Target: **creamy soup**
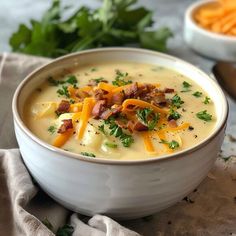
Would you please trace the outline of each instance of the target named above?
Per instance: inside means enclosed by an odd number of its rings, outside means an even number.
[[[126,62],[105,62],[107,63],[94,64],[73,68],[62,74],[54,77],[45,78],[44,82],[32,93],[25,105],[24,116],[25,122],[30,130],[41,139],[50,144],[70,152],[78,153],[91,158],[100,158],[126,160],[146,159],[173,153],[195,146],[212,132],[216,122],[215,107],[207,92],[189,78],[170,69],[155,65]]]

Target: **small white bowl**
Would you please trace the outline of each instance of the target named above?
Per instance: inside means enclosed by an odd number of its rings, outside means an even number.
[[[13,98],[13,111],[15,132],[24,162],[32,175],[42,188],[46,192],[57,201],[71,210],[87,215],[93,215],[97,213],[106,214],[121,219],[131,219],[149,215],[173,205],[195,189],[204,178],[212,167],[222,144],[228,112],[228,106],[225,96],[218,84],[197,68],[188,63],[176,58],[160,53],[147,50],[126,48],[109,48],[85,51],[65,56],[55,60],[31,73],[18,87]],[[54,147],[41,140],[31,132],[23,121],[24,106],[28,97],[49,75],[70,67],[74,64],[82,66],[87,63],[96,63],[102,61],[128,61],[156,64],[173,69],[189,77],[208,92],[216,106],[216,127],[209,136],[198,144],[186,150],[160,157],[150,158],[144,156],[144,160],[132,161],[124,161],[104,159],[89,158]]]
[[[185,14],[184,31],[184,38],[186,42],[192,49],[201,54],[207,57],[218,60],[231,61],[236,61],[236,37],[223,35],[212,32],[207,30],[203,28],[198,25],[193,17],[194,13],[201,7],[210,3],[215,2],[211,0],[203,0],[205,1],[200,1],[190,5]]]

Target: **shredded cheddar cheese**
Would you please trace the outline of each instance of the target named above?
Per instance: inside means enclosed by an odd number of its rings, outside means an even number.
[[[79,126],[78,131],[78,138],[79,140],[82,139],[85,130],[89,119],[91,115],[92,110],[95,103],[94,99],[92,98],[85,98],[83,104],[83,106],[81,114]]]

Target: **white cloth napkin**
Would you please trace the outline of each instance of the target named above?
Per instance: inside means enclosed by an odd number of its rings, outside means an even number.
[[[96,215],[87,221],[86,217],[70,212],[47,196],[32,180],[20,156],[14,134],[12,122],[11,103],[12,98],[15,88],[24,77],[35,68],[49,61],[48,59],[27,56],[15,54],[3,54],[0,58],[0,235],[7,236],[42,236],[53,236],[59,227],[63,226],[66,222],[74,227],[74,231],[73,236],[131,236],[144,235],[148,236],[193,235],[201,236],[236,235],[236,142],[230,135],[236,136],[236,123],[232,124],[228,129],[229,134],[226,136],[223,147],[223,155],[230,155],[230,159],[224,160],[220,156],[211,172],[196,190],[182,201],[167,209],[149,218],[120,222],[127,228],[122,227],[120,224],[105,216]],[[46,219],[54,226],[52,230],[48,229],[42,222]],[[139,234],[126,229],[129,228],[139,233]]]
[[[0,196],[0,235],[13,236],[27,235],[50,236],[55,234],[42,223],[46,217],[53,226],[54,232],[64,224],[69,213],[66,209],[53,201],[38,189],[33,182],[22,160],[18,149],[0,149],[0,187],[1,191]],[[0,69],[0,125],[0,147],[9,148],[17,146],[14,135],[12,123],[11,104],[12,96],[15,89],[24,76],[30,72],[35,68],[49,61],[48,59],[24,56],[23,55],[9,54],[2,54]],[[74,227],[73,236],[93,236],[97,235],[106,236],[138,236],[138,234],[121,226],[120,224],[105,216],[97,215],[90,219],[87,225],[77,218],[77,214],[73,214],[70,221],[68,223]]]
[[[7,186],[1,186],[1,190],[4,192],[8,189],[9,199],[10,201],[6,205],[1,207],[2,214],[2,218],[12,216],[16,224],[12,225],[15,235],[54,235],[39,219],[45,215],[49,216],[48,211],[53,212],[57,217],[54,223],[54,229],[58,228],[65,220],[67,212],[64,208],[48,199],[49,204],[43,204],[41,209],[40,207],[34,198],[38,192],[38,189],[34,185],[21,159],[20,154],[18,149],[2,150],[0,152],[0,161],[2,168],[0,173],[4,171],[4,177],[5,181],[1,178],[1,182],[5,182]],[[72,214],[69,224],[75,228],[72,236],[137,236],[140,235],[123,227],[119,224],[106,216],[96,215],[89,220],[87,225],[77,218],[77,214]],[[9,209],[9,205],[11,205],[12,215],[8,215],[7,210]],[[30,214],[31,211],[35,214]]]

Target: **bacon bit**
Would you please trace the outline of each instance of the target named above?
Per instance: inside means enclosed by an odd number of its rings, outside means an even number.
[[[147,131],[148,129],[149,128],[140,122],[138,121],[134,124],[133,129],[133,130],[138,131]]]
[[[165,95],[164,93],[159,93],[151,95],[152,98],[151,99],[154,105],[158,106],[159,105],[164,105],[166,104],[166,100]]]
[[[145,98],[146,95],[151,92],[155,89],[157,88],[155,86],[151,84],[146,83],[144,84],[139,86],[138,94],[141,98]]]
[[[112,115],[116,115],[122,111],[122,106],[118,105],[116,106],[114,106],[110,109],[108,109],[101,113],[100,118],[104,120],[106,120]]]
[[[134,130],[134,125],[133,121],[129,120],[127,123],[126,128],[128,128],[128,129],[132,134]]]
[[[114,93],[112,96],[112,103],[116,104],[121,105],[124,99],[124,93],[122,92],[117,92],[119,93]]]
[[[94,95],[94,97],[97,101],[102,100],[106,99],[105,98],[104,95],[108,94],[108,92],[102,89],[98,89],[94,90],[93,97]]]
[[[136,96],[138,92],[138,83],[136,82],[134,83],[124,90],[125,99],[126,98],[131,98]]]
[[[92,116],[96,119],[98,119],[105,110],[106,108],[106,102],[107,104],[106,100],[101,100],[97,101],[93,108],[92,112]]]
[[[114,105],[111,107],[112,115],[115,115],[121,112],[122,110],[122,106],[120,105],[115,105],[117,104]]]
[[[66,119],[62,120],[63,123],[61,125],[58,131],[57,132],[61,134],[65,133],[66,131],[73,128],[73,126],[72,119]]]
[[[165,88],[164,91],[164,93],[174,93],[176,91],[172,88]]]
[[[104,111],[100,116],[101,119],[106,120],[112,115],[112,113],[111,109],[108,109]]]
[[[63,100],[62,100],[59,105],[56,111],[57,114],[59,115],[64,113],[68,113],[70,109],[70,105],[69,101]]]
[[[176,120],[172,119],[169,121],[168,122],[169,127],[174,128],[176,128],[178,126]]]

